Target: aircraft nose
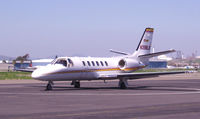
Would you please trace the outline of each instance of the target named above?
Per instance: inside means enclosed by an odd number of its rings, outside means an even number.
[[[51,73],[51,71],[47,69],[49,68],[47,67],[41,67],[37,69],[32,73],[31,77],[34,79],[44,81],[49,79],[50,78],[49,73]]]
[[[32,73],[31,77],[34,79],[43,81],[47,81],[54,78],[56,77],[52,74],[55,72],[59,69],[60,69],[60,67],[56,69],[56,67],[54,66],[43,66],[45,67],[41,67],[37,69]]]
[[[45,80],[46,76],[45,75],[46,71],[45,73],[42,69],[37,69],[32,73],[31,77],[34,79],[39,80]]]
[[[40,79],[41,77],[41,73],[37,70],[36,70],[32,73],[31,77],[34,79]]]

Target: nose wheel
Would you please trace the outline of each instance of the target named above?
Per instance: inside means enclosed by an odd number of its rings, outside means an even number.
[[[53,81],[48,81],[48,83],[46,87],[46,91],[51,90],[52,90]]]

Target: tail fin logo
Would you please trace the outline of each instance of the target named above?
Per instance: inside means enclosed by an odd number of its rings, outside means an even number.
[[[148,39],[144,39],[144,42],[149,42],[149,40]]]
[[[147,45],[142,45],[141,44],[140,49],[145,50],[150,50],[151,47]]]

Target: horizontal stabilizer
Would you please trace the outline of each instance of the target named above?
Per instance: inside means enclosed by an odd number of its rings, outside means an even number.
[[[110,52],[123,55],[129,55],[129,53],[127,53],[123,52],[110,49]]]
[[[163,51],[161,52],[151,53],[143,55],[137,56],[140,58],[150,58],[155,57],[161,55],[171,53],[176,51],[173,49],[171,50]]]

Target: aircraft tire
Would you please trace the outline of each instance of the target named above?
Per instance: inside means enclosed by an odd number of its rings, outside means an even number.
[[[120,89],[127,89],[127,87],[123,81],[120,85]]]
[[[52,90],[52,86],[49,82],[46,87],[46,90]]]
[[[75,82],[74,84],[74,88],[80,88],[80,82]]]

